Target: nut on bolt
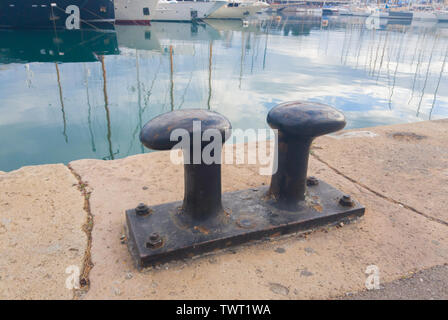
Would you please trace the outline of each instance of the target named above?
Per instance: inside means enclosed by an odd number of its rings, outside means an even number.
[[[163,244],[163,240],[161,236],[157,233],[152,233],[149,237],[147,242],[146,244],[147,248],[153,248],[153,249],[161,247]]]
[[[319,180],[315,177],[313,176],[311,176],[307,178],[307,186],[314,186],[319,184]]]
[[[339,203],[343,206],[350,206],[350,207],[354,205],[354,203],[350,195],[344,195],[340,198]]]
[[[145,215],[149,213],[150,211],[149,207],[145,204],[144,203],[140,203],[135,209],[136,214],[139,215]]]

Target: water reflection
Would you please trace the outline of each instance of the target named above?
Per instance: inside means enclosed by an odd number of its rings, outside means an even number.
[[[448,26],[432,23],[402,24],[383,21],[373,23],[365,18],[321,17],[291,15],[278,17],[268,17],[253,21],[246,27],[241,22],[214,20],[201,24],[179,23],[154,23],[150,26],[117,26],[115,32],[83,31],[76,32],[58,31],[1,31],[0,58],[0,170],[10,170],[29,164],[63,162],[83,158],[113,159],[148,151],[138,142],[138,134],[145,122],[160,113],[183,108],[205,108],[215,110],[229,117],[235,128],[265,128],[266,112],[281,100],[308,99],[331,104],[344,111],[351,128],[448,117],[448,88],[446,73]]]

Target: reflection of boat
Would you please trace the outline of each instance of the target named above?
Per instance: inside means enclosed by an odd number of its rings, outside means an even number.
[[[157,37],[156,33],[152,30],[152,26],[125,25],[117,25],[116,28],[118,43],[122,54],[124,54],[121,48],[136,49],[141,50],[156,51],[160,51],[160,44]]]
[[[211,14],[208,18],[219,19],[242,19],[249,16],[253,15],[266,9],[270,6],[265,1],[232,1],[227,3],[227,4]]]
[[[114,0],[115,6],[116,24],[150,24],[150,19],[154,14],[158,1],[159,0]]]
[[[0,3],[0,28],[64,28],[68,30],[92,27],[109,28],[113,28],[113,23],[115,18],[114,11],[113,2],[109,0],[31,0],[8,1],[2,0]]]
[[[408,20],[412,20],[413,16],[413,13],[409,11],[394,11],[390,10],[389,9],[387,18],[389,19]]]
[[[322,15],[324,16],[335,15],[339,14],[339,10],[337,8],[327,7],[323,7],[322,10]]]
[[[152,22],[150,28],[151,32],[155,33],[157,37],[160,41],[167,40],[171,43],[174,41],[180,41],[185,42],[192,41],[217,40],[221,37],[218,31],[210,26],[206,24],[199,24],[182,22],[178,23],[174,23]]]
[[[118,54],[118,48],[116,34],[115,32],[104,32],[92,30],[60,30],[56,33],[52,30],[2,30],[0,33],[0,63],[17,63],[40,62],[84,62],[97,61],[99,55],[109,55]]]
[[[206,19],[205,22],[213,28],[219,31],[219,32],[238,31],[245,31],[259,33],[263,33],[261,29],[259,24],[254,24],[252,23],[246,26],[245,26],[241,20],[221,19]]]
[[[225,1],[211,1],[207,0],[199,1],[194,0],[192,1],[188,1],[164,0],[160,0],[155,11],[154,15],[151,19],[158,21],[190,21],[198,19],[202,19],[207,17],[214,12],[228,3]]]

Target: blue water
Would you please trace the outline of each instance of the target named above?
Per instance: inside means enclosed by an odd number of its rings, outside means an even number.
[[[343,111],[348,119],[348,128],[359,128],[448,117],[448,89],[447,72],[448,24],[382,24],[376,29],[369,29],[363,18],[331,17],[327,27],[322,26],[320,18],[291,16],[279,18],[260,18],[244,28],[240,21],[212,21],[208,24],[168,23],[154,23],[150,26],[117,26],[116,32],[82,31],[77,34],[49,31],[0,31],[0,171],[10,171],[26,165],[67,162],[81,158],[115,159],[150,151],[144,149],[138,139],[139,130],[149,120],[157,115],[174,109],[207,108],[217,111],[228,117],[235,128],[266,128],[266,113],[278,103],[291,100],[304,99],[327,103]]]

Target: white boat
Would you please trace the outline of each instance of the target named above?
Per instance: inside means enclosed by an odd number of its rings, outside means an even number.
[[[210,15],[208,18],[219,19],[243,19],[247,17],[263,11],[270,7],[266,2],[262,1],[230,1],[224,6],[219,9]]]
[[[437,17],[435,13],[430,11],[413,11],[413,20],[422,21],[437,21]]]
[[[114,0],[115,10],[115,24],[135,24],[139,25],[150,24],[151,15],[153,15],[157,6],[158,0]]]
[[[348,7],[339,7],[338,9],[339,15],[350,16],[352,16],[353,15],[352,10]]]
[[[192,1],[188,1],[180,0],[182,1],[170,0],[160,0],[152,17],[152,20],[157,21],[190,21],[198,19],[202,19],[206,18],[211,14],[222,7],[227,4],[227,1],[211,1],[207,0],[199,1],[194,0]]]
[[[446,11],[436,11],[435,14],[439,22],[448,22],[448,11],[444,10]]]

